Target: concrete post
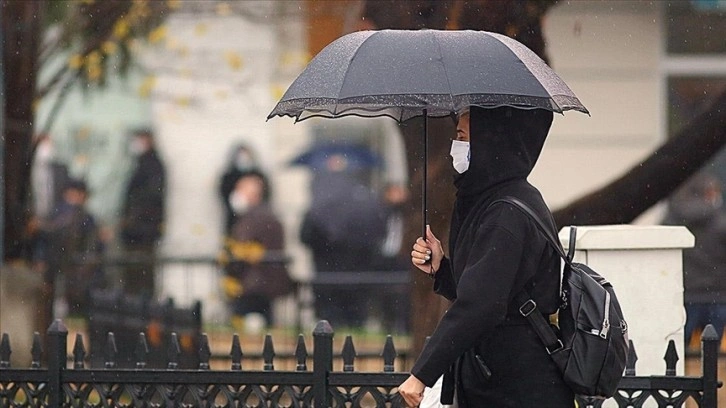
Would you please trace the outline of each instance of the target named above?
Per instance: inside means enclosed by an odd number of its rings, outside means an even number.
[[[575,261],[587,264],[611,282],[621,303],[623,312],[629,327],[629,336],[633,341],[638,357],[636,368],[638,375],[665,375],[664,357],[668,340],[674,339],[680,359],[676,367],[678,375],[684,375],[684,335],[685,313],[683,295],[682,250],[694,246],[694,236],[683,226],[659,226],[606,225],[577,227]],[[564,227],[558,235],[566,251],[569,243],[569,227]]]

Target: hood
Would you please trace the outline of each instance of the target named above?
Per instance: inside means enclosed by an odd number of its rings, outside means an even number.
[[[541,152],[553,120],[553,112],[541,109],[524,110],[507,107],[488,109],[472,106],[470,112],[470,146],[471,152],[469,169],[456,177],[457,197],[470,198],[481,195],[493,187],[507,181],[518,179],[526,179],[532,171]]]

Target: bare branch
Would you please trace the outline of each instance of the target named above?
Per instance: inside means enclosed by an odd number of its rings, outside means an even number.
[[[659,201],[664,199],[684,181],[698,170],[726,144],[726,90],[713,102],[709,108],[696,117],[673,138],[660,147],[645,160],[627,171],[623,176],[604,187],[586,195],[554,213],[555,219],[558,226],[629,223]]]

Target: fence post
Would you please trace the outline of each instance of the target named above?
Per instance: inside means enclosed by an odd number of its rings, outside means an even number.
[[[713,325],[708,324],[705,328],[702,335],[702,366],[703,392],[701,408],[717,408],[718,370],[718,357],[719,337]]]
[[[67,340],[68,330],[60,319],[55,319],[46,332],[49,338],[48,345],[48,402],[50,407],[62,407],[64,393],[62,386],[62,378],[63,372],[66,368],[67,356]]]
[[[327,320],[320,320],[317,324],[313,332],[314,349],[313,352],[313,390],[314,408],[327,408],[331,406],[331,401],[330,394],[328,390],[329,382],[328,374],[332,371],[333,349],[333,329]]]

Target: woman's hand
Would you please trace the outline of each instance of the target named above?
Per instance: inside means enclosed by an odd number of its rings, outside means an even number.
[[[411,408],[418,407],[422,400],[423,396],[423,392],[425,388],[425,384],[424,384],[414,376],[410,375],[398,388],[398,392],[404,400],[407,406]]]
[[[418,238],[414,244],[411,254],[411,261],[417,268],[426,273],[433,275],[439,268],[444,255],[441,243],[431,231],[429,226],[427,224],[426,233],[426,241],[421,237]]]

